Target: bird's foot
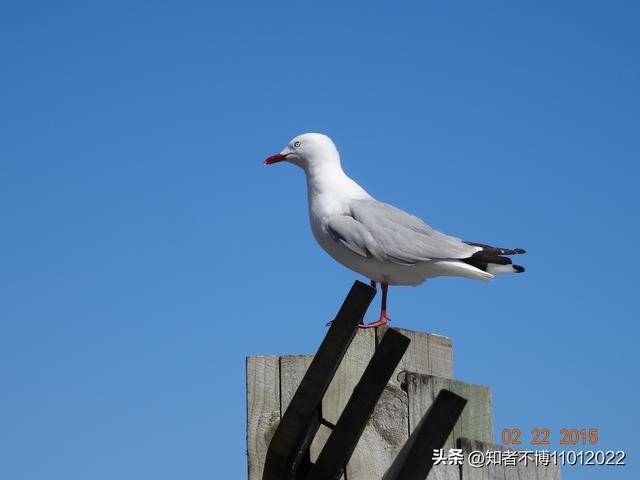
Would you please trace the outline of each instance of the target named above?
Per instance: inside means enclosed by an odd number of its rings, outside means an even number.
[[[361,323],[357,326],[360,328],[374,328],[380,326],[387,324],[386,323],[391,321],[391,320],[386,314],[383,316],[378,320],[367,324]],[[327,321],[326,326],[329,327],[333,324],[334,320],[332,320],[328,322]]]
[[[367,324],[361,323],[358,328],[375,328],[383,325],[392,320],[385,314],[383,314],[379,320]]]

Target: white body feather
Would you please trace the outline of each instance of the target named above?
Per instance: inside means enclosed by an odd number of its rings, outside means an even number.
[[[383,282],[392,285],[417,285],[429,278],[440,276],[458,276],[487,281],[491,280],[494,276],[457,259],[436,259],[418,262],[413,265],[405,265],[359,255],[334,240],[329,230],[329,222],[334,216],[348,215],[350,211],[350,203],[355,200],[375,200],[363,188],[345,174],[338,162],[323,164],[321,168],[305,168],[308,194],[309,220],[314,237],[323,249],[340,264],[376,282]],[[481,249],[478,247],[470,247],[471,254]]]

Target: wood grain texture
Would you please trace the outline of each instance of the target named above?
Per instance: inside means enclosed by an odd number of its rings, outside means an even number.
[[[528,464],[520,461],[517,461],[515,466],[495,465],[489,465],[478,468],[471,467],[466,460],[467,453],[475,450],[485,452],[489,450],[493,450],[503,452],[515,450],[513,449],[489,443],[463,438],[459,438],[459,444],[465,453],[465,461],[462,467],[461,476],[463,480],[560,480],[560,470],[559,465],[552,464],[547,466],[536,465],[531,455]]]
[[[249,480],[261,480],[263,472],[266,451],[280,419],[280,375],[279,356],[255,356],[246,358],[247,394],[247,438],[248,476]]]
[[[336,423],[352,393],[354,388],[360,379],[374,352],[376,344],[374,329],[359,329],[352,343],[347,351],[323,400],[322,407],[322,417],[332,424]],[[311,454],[312,461],[316,458],[324,445],[330,433],[329,429],[322,429],[316,436],[312,445]],[[353,480],[360,480],[356,476]],[[349,477],[342,476],[343,480]]]
[[[429,354],[429,358],[430,372],[425,372],[417,371],[420,373],[428,373],[432,375],[447,378],[453,378],[453,362],[452,343],[450,338],[448,337],[432,334],[428,334]]]
[[[408,406],[406,392],[395,386],[387,385],[377,404],[347,467],[347,480],[358,480],[381,479],[384,474],[389,467],[408,438]]]
[[[427,480],[461,480],[461,471],[459,466],[453,465],[444,465],[440,464],[433,466],[428,476],[427,475]]]
[[[493,431],[491,391],[489,387],[461,382],[453,379],[407,372],[402,377],[408,394],[409,414],[409,422],[410,434],[414,430],[427,410],[433,403],[441,389],[447,389],[467,399],[467,404],[460,418],[456,424],[444,447],[446,449],[455,447],[458,438],[463,437],[490,442],[493,437]]]
[[[287,408],[308,368],[313,358],[311,355],[285,355],[280,357],[280,390],[281,400],[280,415],[282,416]]]
[[[396,328],[400,333],[410,338],[411,342],[407,351],[391,379],[390,384],[400,387],[400,382],[398,378],[400,372],[405,371],[415,372],[448,378],[452,378],[453,372],[452,349],[451,340],[447,337],[419,332],[400,328]],[[376,328],[376,340],[379,342],[388,327],[385,326]]]
[[[359,329],[354,339],[346,353],[325,395],[322,405],[322,415],[325,419],[333,424],[336,423],[353,391],[354,388],[360,379],[374,352],[376,344],[374,329]]]
[[[283,414],[296,391],[313,358],[313,355],[287,355],[280,357],[281,385],[281,415]],[[310,448],[310,458],[312,462],[315,462],[330,433],[330,429],[322,425],[316,434]]]

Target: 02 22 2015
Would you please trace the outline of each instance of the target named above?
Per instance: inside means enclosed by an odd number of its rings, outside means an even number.
[[[586,444],[594,445],[598,443],[599,439],[597,428],[584,428],[580,429],[572,428],[562,428],[560,431],[560,445],[575,445],[579,444],[588,445]],[[522,445],[522,430],[518,428],[506,428],[502,430],[501,438],[504,445]],[[551,433],[550,429],[546,428],[539,429],[534,427],[531,431],[530,445],[551,445],[549,440]]]

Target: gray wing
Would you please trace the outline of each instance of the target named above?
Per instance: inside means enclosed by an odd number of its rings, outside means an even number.
[[[372,200],[356,200],[351,202],[349,214],[333,216],[328,223],[328,230],[334,240],[360,256],[374,258],[399,264],[412,265],[418,262],[436,259],[453,259],[468,258],[482,248],[464,243],[461,239],[443,234],[427,225],[418,218],[390,205]]]

